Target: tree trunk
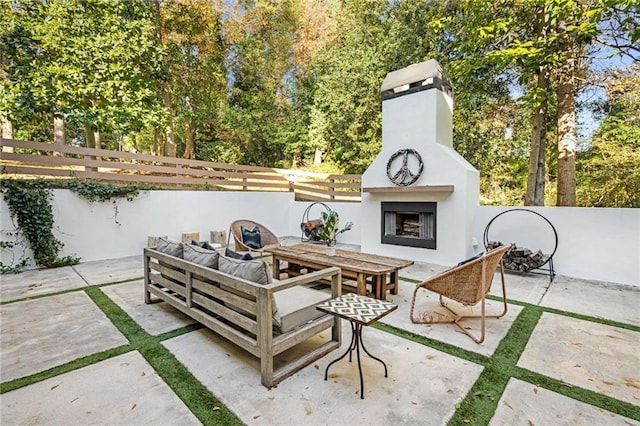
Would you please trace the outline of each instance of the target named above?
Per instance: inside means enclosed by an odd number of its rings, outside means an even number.
[[[66,143],[66,134],[65,123],[63,119],[59,117],[54,117],[54,127],[53,136],[54,136],[53,140],[54,144],[58,144],[63,145]]]
[[[84,131],[86,142],[87,148],[96,148],[95,132],[93,127],[87,124],[84,124]],[[96,171],[99,170],[95,167],[91,167],[85,166],[85,171]],[[86,156],[85,159],[88,160],[94,160],[97,158],[93,156]]]
[[[85,124],[84,127],[84,131],[86,143],[87,148],[96,148],[95,132],[92,126]]]
[[[185,124],[185,151],[182,158],[194,159],[196,158],[195,153],[194,134],[193,127],[188,120]]]
[[[101,141],[101,136],[99,131],[95,131],[94,134],[95,143],[95,147],[98,149],[100,149],[102,148]]]
[[[65,124],[64,120],[60,117],[54,116],[53,125],[54,126],[53,133],[53,143],[55,144],[64,145],[66,142],[66,133]],[[60,152],[55,151],[51,153],[53,156],[60,157],[64,155]]]
[[[163,156],[176,157],[177,149],[175,141],[174,123],[172,115],[172,103],[168,91],[167,84],[163,82],[162,87],[163,94],[162,95],[164,105],[166,109],[169,113],[168,118],[168,125],[166,130],[165,137],[163,152]]]
[[[162,149],[162,154],[165,156],[175,157],[177,152],[175,141],[174,123],[173,120],[172,103],[168,88],[169,84],[165,81],[160,81],[159,84],[161,88],[163,104],[168,112],[168,124],[165,135],[165,140]],[[164,31],[161,10],[161,0],[152,0],[155,7],[156,29],[156,34],[157,40],[160,46],[164,46]]]
[[[316,166],[320,165],[322,162],[322,151],[318,148],[316,148],[315,151],[313,165]]]
[[[13,127],[11,122],[5,117],[0,117],[1,129],[1,138],[13,139]],[[13,152],[13,147],[8,147],[2,146],[2,152],[6,152],[10,153]]]
[[[577,138],[575,104],[575,86],[573,77],[571,72],[561,72],[559,75],[559,80],[557,92],[558,100],[558,119],[557,117],[558,156],[557,199],[556,206],[575,206],[576,200],[576,152]]]
[[[543,68],[537,76],[537,83],[536,88],[541,94],[544,93],[543,97],[534,114],[533,127],[528,168],[528,173],[527,186],[525,198],[525,205],[530,206],[544,206],[544,200],[546,169],[545,170],[547,135],[546,129],[547,123],[547,94],[549,83],[548,75],[546,70]]]

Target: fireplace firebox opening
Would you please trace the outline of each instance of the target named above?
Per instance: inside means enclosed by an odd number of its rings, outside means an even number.
[[[436,218],[437,202],[381,202],[381,244],[388,244],[432,249],[436,249]]]

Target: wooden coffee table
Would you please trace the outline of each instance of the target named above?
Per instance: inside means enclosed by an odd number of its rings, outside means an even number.
[[[287,261],[288,265],[285,271],[289,276],[298,275],[305,269],[309,271],[317,270],[332,266],[340,267],[343,277],[356,280],[356,290],[359,295],[367,296],[367,280],[371,280],[372,288],[371,295],[381,300],[386,300],[386,292],[390,290],[393,295],[398,293],[398,271],[413,264],[413,261],[359,252],[337,249],[334,256],[328,256],[324,245],[304,244],[276,247],[265,250],[273,255],[273,271],[274,277],[278,277],[280,273],[280,263]],[[390,277],[387,282],[387,273]]]

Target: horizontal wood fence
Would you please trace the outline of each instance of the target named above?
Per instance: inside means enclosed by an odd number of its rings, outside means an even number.
[[[0,140],[2,148],[0,159],[2,177],[30,178],[39,177],[61,179],[86,179],[119,183],[143,184],[172,189],[294,192],[296,200],[307,201],[336,201],[359,202],[361,198],[361,175],[331,175],[293,170],[229,164],[99,149],[77,147],[66,145],[4,139]]]

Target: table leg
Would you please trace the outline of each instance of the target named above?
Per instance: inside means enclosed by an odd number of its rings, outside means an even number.
[[[278,279],[280,279],[280,261],[276,256],[272,256],[273,264],[272,266],[273,278]]]
[[[381,359],[374,356],[367,350],[362,339],[361,330],[360,331],[359,335],[360,345],[366,354],[373,359],[379,361],[384,367],[385,373],[385,377],[388,377],[387,367],[385,363]]]
[[[398,294],[399,284],[399,275],[398,270],[391,272],[390,277],[390,283],[392,284],[391,293],[395,295]]]
[[[352,334],[351,341],[347,350],[344,354],[327,365],[325,372],[325,376],[324,380],[326,381],[328,378],[328,372],[330,367],[334,364],[342,359],[349,353],[349,362],[353,361],[351,355],[355,347],[356,343],[356,339],[355,324],[352,322],[350,322],[352,330]]]
[[[358,273],[357,276],[357,294],[362,296],[366,296],[366,274],[362,273]]]
[[[379,361],[384,367],[385,373],[385,377],[388,377],[387,365],[380,359],[372,355],[366,348],[362,339],[362,331],[363,325],[352,322],[350,322],[352,333],[351,341],[346,352],[338,358],[327,365],[325,372],[325,382],[328,378],[328,371],[331,366],[345,357],[349,353],[349,362],[352,362],[352,353],[355,348],[358,365],[361,392],[361,399],[364,399],[364,386],[360,352],[360,346],[368,356],[375,360]]]
[[[380,300],[385,300],[386,298],[386,274],[382,274],[384,275],[378,275],[373,277],[373,284],[375,288],[375,297]]]

